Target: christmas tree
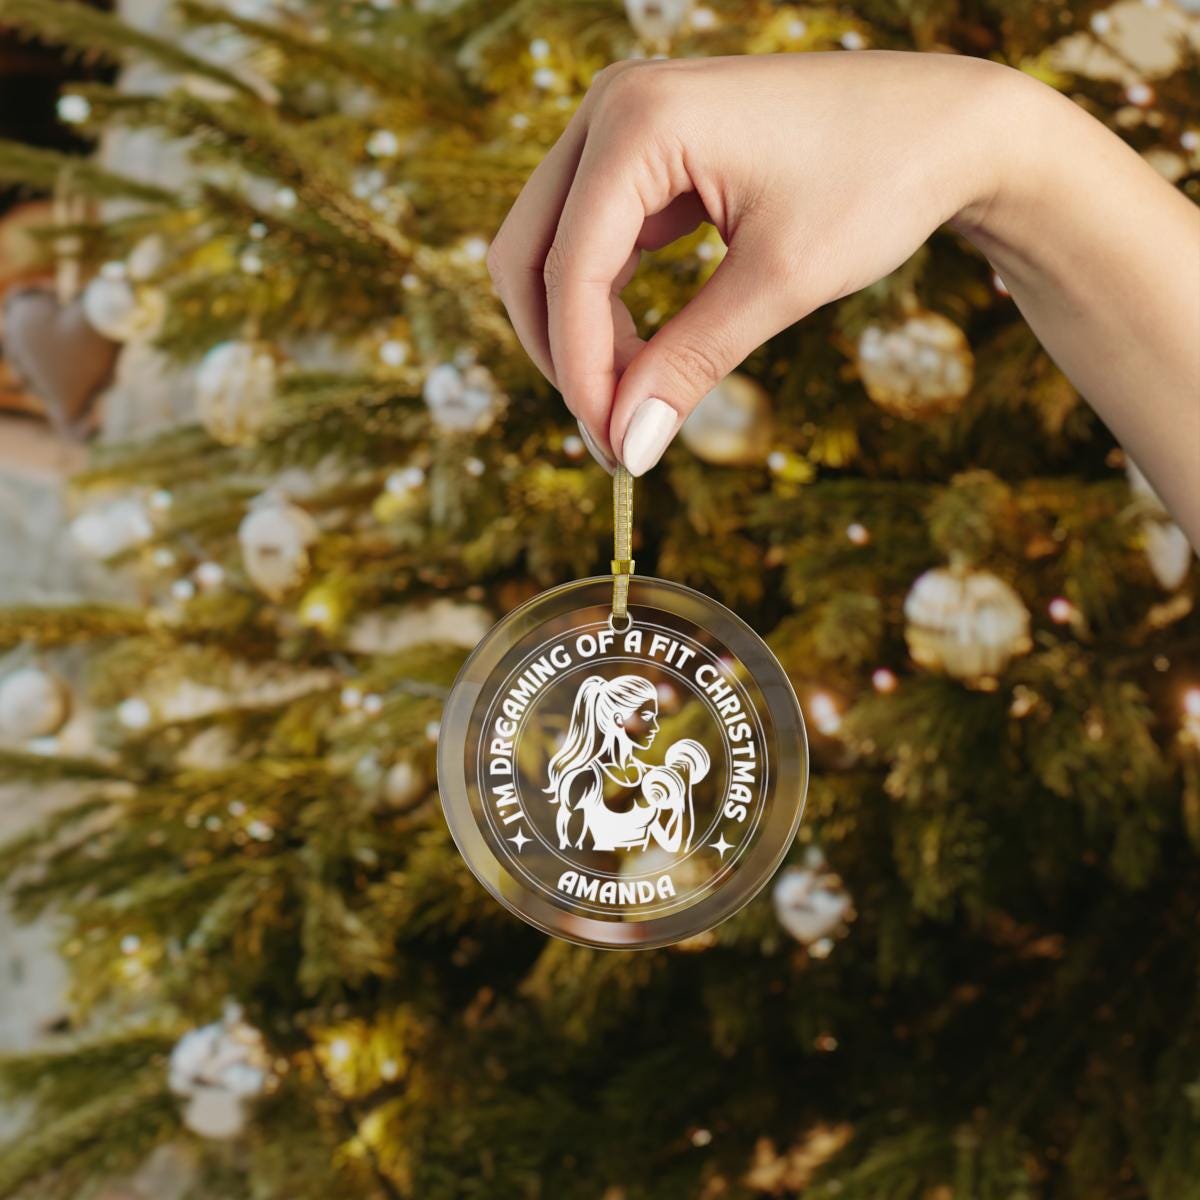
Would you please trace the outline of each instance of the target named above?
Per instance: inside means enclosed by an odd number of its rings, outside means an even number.
[[[442,701],[460,663],[489,623],[545,586],[609,570],[611,481],[587,455],[573,421],[520,349],[486,277],[487,240],[603,65],[626,56],[918,49],[991,56],[1067,92],[1193,195],[1200,195],[1200,71],[1179,10],[1171,63],[1143,79],[1116,36],[1130,15],[1083,2],[779,5],[764,0],[486,3],[481,0],[182,0],[159,31],[70,0],[0,0],[0,22],[124,71],[62,97],[60,115],[84,134],[157,138],[159,169],[148,174],[13,143],[0,144],[0,177],[101,205],[47,231],[47,250],[90,281],[76,302],[121,359],[169,356],[188,383],[188,419],[99,439],[76,489],[75,538],[125,579],[130,600],[0,612],[5,777],[71,783],[73,800],[3,854],[3,871],[22,913],[61,912],[74,984],[72,1030],[51,1050],[0,1061],[0,1081],[32,1114],[0,1156],[0,1195],[88,1197],[174,1146],[193,1196],[621,1199],[799,1194],[851,1198],[1200,1197],[1200,1015],[1195,884],[1200,833],[1200,632],[1191,552],[1120,449],[1038,345],[983,257],[944,231],[891,276],[775,337],[705,400],[661,465],[638,485],[637,566],[720,598],[770,639],[809,716],[814,768],[804,825],[776,885],[719,928],[664,951],[604,953],[542,937],[497,906],[460,861],[439,807],[433,771]],[[709,277],[724,248],[705,227],[650,257],[625,294],[648,335]],[[58,657],[88,647],[82,694],[64,691]],[[91,713],[83,742],[55,738],[74,701]]]

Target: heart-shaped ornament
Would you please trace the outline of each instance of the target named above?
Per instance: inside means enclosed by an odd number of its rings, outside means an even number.
[[[87,423],[96,399],[111,377],[120,346],[97,332],[88,322],[79,299],[63,304],[49,287],[25,287],[12,291],[5,297],[3,333],[4,354],[14,372],[21,377],[43,403],[51,420],[63,433],[76,432]]]

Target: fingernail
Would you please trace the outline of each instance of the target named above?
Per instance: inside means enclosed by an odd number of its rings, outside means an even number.
[[[649,397],[641,402],[628,425],[623,441],[621,451],[625,467],[635,477],[642,475],[657,463],[675,434],[681,422],[675,409],[659,398]]]
[[[615,460],[602,449],[594,439],[585,425],[579,420],[578,424],[580,436],[591,455],[610,475],[614,473],[616,466]]]

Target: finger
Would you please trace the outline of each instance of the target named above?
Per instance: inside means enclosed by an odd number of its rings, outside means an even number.
[[[488,252],[488,268],[496,291],[505,307],[518,338],[529,357],[553,386],[558,386],[549,347],[543,267],[583,148],[587,130],[581,107],[560,137],[532,173],[493,240]]]
[[[630,312],[617,293],[621,288],[615,287],[610,299],[614,337],[614,366],[617,379],[646,343],[638,334],[635,322]],[[607,438],[600,444],[585,424],[580,420],[578,424],[581,437],[594,459],[610,474],[616,470],[617,462]]]
[[[607,141],[602,149],[591,139],[585,145],[545,266],[548,329],[551,357],[561,390],[569,407],[602,446],[607,445],[609,417],[616,385],[615,344],[612,300],[619,276],[636,250],[639,236],[650,213],[664,209],[672,197],[643,194],[651,189],[638,177],[640,163],[625,145]]]
[[[710,280],[688,305],[662,327],[633,359],[621,377],[614,404],[609,438],[627,469],[635,476],[643,474],[657,462],[697,402],[759,345],[804,314],[776,264],[779,260],[765,237],[759,240],[747,234],[736,241]]]

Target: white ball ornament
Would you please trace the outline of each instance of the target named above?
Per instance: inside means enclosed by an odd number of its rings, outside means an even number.
[[[133,549],[153,537],[154,527],[146,508],[140,499],[133,497],[122,497],[96,506],[83,512],[72,521],[69,528],[72,539],[82,552],[95,559],[104,560]]]
[[[701,399],[681,428],[680,436],[685,445],[699,458],[711,464],[726,466],[749,466],[764,463],[770,451],[772,438],[772,414],[768,394],[756,381],[734,371]]]
[[[1030,614],[1018,594],[1009,584],[990,572],[958,566],[928,570],[916,580],[905,601],[906,638],[912,658],[922,667],[940,671],[969,683],[979,683],[1000,673],[1013,657],[1030,650]]]
[[[309,570],[309,550],[319,537],[319,530],[314,520],[305,510],[281,499],[270,499],[253,508],[241,522],[238,533],[243,565],[252,582],[270,599],[279,600],[304,580]]]
[[[873,325],[864,330],[858,341],[857,352],[859,371],[864,387],[872,401],[885,411],[905,419],[918,419],[955,410],[971,389],[974,373],[974,359],[963,331],[945,316],[929,311],[917,311],[896,326]]]
[[[693,0],[625,0],[626,13],[630,24],[641,38],[656,45],[667,43],[682,29],[693,7]]]
[[[1187,537],[1179,526],[1171,520],[1165,507],[1150,483],[1132,460],[1127,459],[1126,470],[1132,494],[1144,503],[1147,515],[1140,525],[1145,552],[1155,578],[1165,590],[1173,591],[1183,583],[1191,567],[1193,552]]]
[[[829,869],[819,851],[811,851],[804,866],[789,867],[780,874],[773,888],[773,903],[777,919],[786,932],[797,941],[818,951],[816,957],[825,957],[830,950],[823,943],[844,930],[855,915],[852,898],[837,875]]]
[[[408,760],[399,760],[387,770],[383,785],[384,797],[389,804],[398,809],[407,808],[421,798],[427,791],[428,783],[424,773],[418,767]]]
[[[241,445],[251,443],[270,421],[273,412],[279,360],[273,346],[262,341],[231,341],[217,345],[206,354],[196,374],[196,406],[200,421],[215,440],[227,445]]]
[[[469,364],[461,367],[453,362],[436,365],[427,375],[423,389],[423,397],[435,424],[442,430],[452,433],[482,433],[489,428],[498,412],[501,398],[498,388],[490,372],[480,364]]]
[[[170,1055],[168,1080],[171,1091],[186,1101],[183,1113],[184,1125],[201,1136],[216,1140],[234,1138],[244,1130],[251,1102],[270,1091],[275,1082],[270,1059],[261,1033],[245,1021],[238,1005],[228,1005],[221,1020],[184,1034]]]
[[[0,680],[0,734],[17,741],[23,741],[55,735],[66,722],[70,713],[70,691],[57,676],[39,667],[31,666],[16,670]]]
[[[166,312],[166,299],[159,289],[133,283],[123,264],[110,263],[85,287],[81,302],[86,319],[96,331],[113,341],[124,342],[151,339],[157,334]]]

